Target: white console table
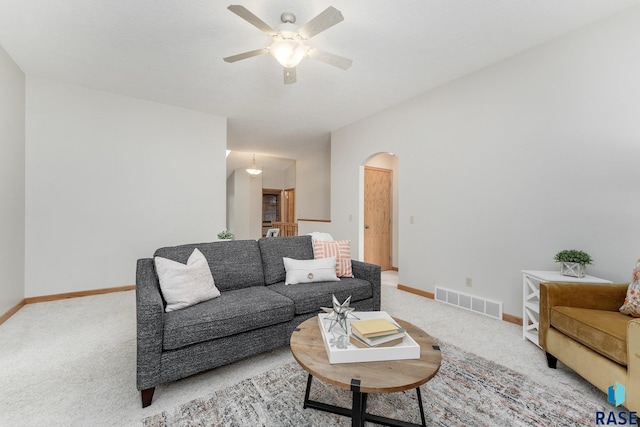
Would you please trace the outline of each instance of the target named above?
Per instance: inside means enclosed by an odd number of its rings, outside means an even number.
[[[587,275],[581,278],[562,275],[559,271],[541,271],[523,270],[523,339],[528,339],[539,347],[538,340],[539,318],[540,290],[540,283],[545,282],[584,283],[612,284],[612,282],[607,280]]]

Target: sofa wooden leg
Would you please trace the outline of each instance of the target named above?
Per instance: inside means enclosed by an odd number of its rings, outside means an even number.
[[[151,405],[154,392],[155,391],[155,387],[150,388],[141,390],[142,406],[143,408],[147,407]]]
[[[549,353],[547,352],[545,352],[547,360],[548,366],[550,368],[556,369],[557,363],[557,358]]]

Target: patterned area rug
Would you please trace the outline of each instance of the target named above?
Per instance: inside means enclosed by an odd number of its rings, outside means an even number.
[[[571,390],[554,390],[508,368],[443,343],[442,348],[443,361],[439,373],[421,388],[427,426],[594,426],[596,411],[610,411],[604,395],[602,401],[592,401]],[[352,423],[345,417],[302,407],[307,377],[307,373],[295,363],[290,363],[218,391],[209,397],[196,399],[174,409],[143,419],[143,426],[348,426]],[[419,424],[419,412],[415,389],[399,393],[369,395],[367,412]],[[350,408],[350,393],[314,379],[310,399]]]

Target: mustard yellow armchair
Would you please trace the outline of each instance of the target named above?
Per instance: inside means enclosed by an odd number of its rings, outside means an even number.
[[[609,387],[617,382],[625,386],[625,402],[623,406],[632,411],[640,411],[640,319],[621,314],[618,310],[625,298],[628,284],[601,285],[597,284],[552,283],[540,283],[539,345],[545,350],[549,367],[554,368],[559,360],[606,394]]]

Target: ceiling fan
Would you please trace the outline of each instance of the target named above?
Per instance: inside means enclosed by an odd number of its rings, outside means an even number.
[[[310,57],[345,70],[352,66],[352,60],[305,45],[306,41],[340,22],[344,20],[342,13],[333,7],[329,7],[301,27],[295,26],[296,17],[294,13],[286,12],[281,14],[281,23],[274,29],[244,7],[240,5],[229,5],[228,9],[273,38],[274,42],[270,46],[223,58],[226,62],[231,63],[263,54],[270,53],[284,68],[284,84],[296,83],[296,67],[305,56]]]

